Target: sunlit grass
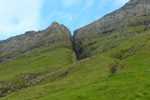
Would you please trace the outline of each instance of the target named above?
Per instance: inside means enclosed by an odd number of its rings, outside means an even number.
[[[120,35],[122,33],[114,33],[111,37],[111,35],[107,36],[108,40],[100,41],[103,38],[98,38],[91,40],[89,40],[90,42],[85,43],[82,45],[83,47],[88,45],[94,41],[98,42],[86,48],[94,46],[98,48],[90,54],[95,55],[79,61],[75,63],[72,63],[72,55],[73,51],[71,49],[63,48],[59,48],[59,45],[56,46],[57,49],[52,51],[45,50],[41,50],[41,53],[35,51],[25,54],[20,57],[15,59],[11,62],[4,64],[0,66],[0,80],[3,81],[10,82],[16,81],[18,82],[22,80],[15,76],[22,74],[36,74],[45,72],[49,70],[56,70],[53,78],[50,73],[47,76],[46,80],[34,86],[29,87],[23,89],[16,93],[13,93],[5,97],[0,99],[1,100],[149,100],[150,98],[150,55],[150,31],[148,30],[137,35],[132,35],[124,37],[112,38],[112,37]],[[138,27],[122,32],[123,34],[141,30],[143,30],[143,25]],[[117,44],[114,48],[111,48],[105,51],[96,54],[96,50],[98,50],[112,46],[112,45]],[[117,73],[111,74],[111,67],[117,67]],[[100,46],[101,45],[109,43],[109,45]],[[117,66],[116,63],[120,63]],[[141,29],[138,28],[142,27]]]

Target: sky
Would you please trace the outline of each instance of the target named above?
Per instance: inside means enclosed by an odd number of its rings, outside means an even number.
[[[34,31],[43,30],[50,26],[53,21],[57,22],[66,26],[72,33],[73,35],[73,31],[84,26],[93,22],[99,19],[105,15],[113,11],[118,9],[127,3],[130,0],[0,0],[0,40],[2,40],[18,35],[25,33],[27,31],[36,30]]]

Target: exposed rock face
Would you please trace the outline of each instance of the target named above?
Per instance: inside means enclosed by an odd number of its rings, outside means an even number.
[[[101,37],[108,35],[112,33],[119,32],[126,30],[129,26],[145,25],[149,25],[150,23],[150,0],[130,0],[126,5],[119,9],[111,13],[106,15],[102,18],[90,24],[75,31],[74,34],[73,38],[74,40],[74,48],[77,53],[78,58],[85,58],[83,57],[78,57],[84,52],[83,47],[81,51],[81,46],[84,42],[94,38]]]
[[[150,1],[148,0],[130,0],[126,5],[119,9],[111,13],[106,15],[102,18],[88,25],[77,30],[75,30],[73,38],[73,45],[77,55],[77,58],[81,59],[87,57],[90,51],[86,52],[85,53],[87,47],[81,46],[84,43],[94,38],[103,37],[111,34],[117,32],[121,32],[128,29],[128,27],[133,26],[143,25],[147,25],[149,26],[150,22]],[[70,48],[72,39],[70,31],[63,25],[59,25],[56,21],[52,25],[45,30],[36,32],[34,31],[29,31],[22,35],[17,36],[3,41],[0,41],[0,57],[1,58],[5,57],[10,58],[19,54],[23,52],[25,52],[31,49],[37,48],[48,47],[61,43],[66,42],[70,42]],[[116,46],[117,45],[106,48],[105,48],[99,51],[105,51]],[[119,37],[127,36],[131,34],[124,34],[126,35],[120,35]],[[93,45],[97,42],[96,41],[91,43],[88,45]],[[0,58],[0,63],[4,60]],[[136,33],[131,33],[134,34],[139,34],[135,32]],[[91,51],[95,49],[93,47]],[[149,28],[150,29],[148,26],[145,30]],[[113,37],[116,38],[118,37]]]
[[[60,25],[56,22],[53,22],[50,27],[42,31],[34,32],[36,31],[29,31],[22,35],[16,36],[3,41],[0,41],[0,65],[3,64],[3,61],[7,63],[8,62],[9,62],[15,57],[20,57],[21,55],[21,54],[32,51],[33,49],[37,49],[48,48],[48,51],[50,51],[58,48],[54,47],[60,44],[67,44],[68,45],[63,48],[70,48],[72,49],[71,33],[64,25]],[[31,75],[33,74],[29,75],[28,74],[26,75],[20,75],[19,78],[20,78],[24,81],[21,83],[6,83],[0,82],[0,98],[5,96],[11,93],[11,92],[15,92],[17,89],[27,87],[34,85],[43,81],[43,78],[39,78],[39,79],[37,78],[41,76],[44,74]],[[63,45],[61,45],[62,48]],[[11,91],[12,90],[14,91]]]
[[[72,62],[77,62],[76,55],[76,53],[79,59],[85,58],[89,56],[93,56],[89,54],[98,48],[98,52],[97,53],[103,52],[118,46],[119,45],[127,38],[122,39],[122,38],[123,37],[127,37],[131,35],[137,35],[148,29],[150,29],[150,0],[130,0],[125,6],[120,9],[115,11],[92,23],[84,27],[79,29],[74,32],[73,41],[72,39],[70,31],[63,25],[60,25],[56,22],[52,23],[52,25],[45,30],[36,32],[34,31],[29,31],[22,35],[16,36],[3,41],[0,41],[0,64],[6,59],[10,59],[7,61],[11,61],[11,58],[16,57],[25,52],[38,48],[42,48],[47,47],[50,49],[54,49],[53,47],[57,45],[58,44],[64,43],[65,44],[69,44],[68,48],[72,48],[72,42],[73,42],[74,50],[77,52],[72,54]],[[79,66],[78,64],[76,64],[69,69],[65,71],[63,71],[51,70],[46,73],[34,74],[27,74],[19,75],[19,76],[23,81],[23,83],[6,83],[0,82],[0,97],[6,96],[7,95],[21,88],[32,86],[41,82],[47,78],[52,80],[52,81],[56,79],[56,77],[63,77],[72,72],[76,68],[81,66],[79,62]],[[144,45],[142,45],[137,47],[135,46],[129,47],[118,51],[110,56],[116,59],[122,60],[132,56],[138,51],[144,47]],[[119,61],[118,63],[117,61],[115,65],[111,67],[111,74],[117,73],[117,69],[119,65]],[[139,25],[143,25],[140,30],[136,31],[136,29],[132,27],[141,26]],[[103,37],[116,33],[117,31],[117,35],[112,36],[104,38]],[[102,41],[104,43],[94,46],[97,43]],[[121,38],[120,40],[114,41],[112,41],[118,38]],[[128,32],[124,32],[124,31],[130,29]],[[146,69],[149,73],[150,69]],[[107,40],[112,40],[110,41],[105,41]],[[85,62],[83,60],[81,63]],[[91,45],[91,48],[87,48],[90,47]],[[91,40],[94,39],[96,40]]]
[[[37,48],[48,47],[52,46],[59,43],[68,42],[71,44],[71,34],[69,30],[63,25],[59,25],[57,22],[53,22],[55,23],[51,23],[53,24],[45,30],[36,32],[34,31],[29,31],[25,33],[25,34],[10,38],[6,40],[2,41],[0,41],[0,56],[2,57],[7,55],[8,58],[10,58],[19,54],[23,52],[25,52],[31,49]]]

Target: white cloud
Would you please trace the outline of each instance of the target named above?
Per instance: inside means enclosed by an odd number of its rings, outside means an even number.
[[[17,35],[23,33],[28,30],[37,30],[39,24],[38,24],[40,20],[40,9],[42,5],[43,0],[0,0],[0,36],[10,37],[11,36]]]

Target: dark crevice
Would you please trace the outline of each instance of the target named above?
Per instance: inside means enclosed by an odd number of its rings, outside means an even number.
[[[72,35],[72,39],[71,39],[73,50],[76,56],[76,59],[79,60],[79,56],[77,50],[76,52],[75,40],[73,36]]]
[[[115,66],[111,68],[111,74],[113,74],[117,73],[117,69],[119,65],[119,62],[116,62]]]

